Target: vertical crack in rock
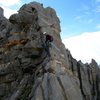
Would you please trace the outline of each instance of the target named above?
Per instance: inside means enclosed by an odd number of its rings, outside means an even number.
[[[80,86],[81,92],[85,100],[86,100],[86,98],[83,90],[82,83],[81,73],[80,69],[80,65],[81,64],[77,63],[78,73],[79,80],[80,82]]]
[[[100,100],[100,92],[99,90],[100,86],[99,88],[99,83],[98,83],[100,80],[98,75],[96,75],[96,84],[97,96],[97,100]]]
[[[57,77],[59,83],[62,89],[65,100],[68,100],[66,95],[65,90],[59,77]]]

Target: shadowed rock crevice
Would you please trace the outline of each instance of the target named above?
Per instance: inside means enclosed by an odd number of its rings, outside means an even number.
[[[97,100],[99,100],[100,98],[100,94],[99,87],[100,89],[98,81],[100,81],[98,74],[96,77],[96,84],[97,96]]]
[[[81,92],[82,94],[84,99],[86,100],[86,98],[83,90],[82,81],[80,68],[80,64],[78,63],[77,62],[78,74],[80,85]]]

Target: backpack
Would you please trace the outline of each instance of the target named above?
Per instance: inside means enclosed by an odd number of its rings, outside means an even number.
[[[53,40],[53,37],[51,35],[50,37],[50,42],[54,41]]]
[[[50,40],[48,41],[51,42],[53,41],[53,37],[50,35],[46,35],[46,41]]]

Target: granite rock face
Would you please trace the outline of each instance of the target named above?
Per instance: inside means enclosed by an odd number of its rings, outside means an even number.
[[[94,59],[90,64],[84,64],[80,61],[76,61],[71,55],[69,50],[67,50],[62,42],[60,35],[60,23],[59,19],[56,14],[55,10],[49,7],[45,8],[44,9],[43,4],[42,4],[35,2],[31,2],[31,3],[23,5],[19,10],[17,14],[13,14],[9,19],[6,19],[3,14],[3,10],[4,9],[0,8],[0,100],[100,100],[100,70],[97,64]],[[45,35],[43,35],[43,32],[47,32],[49,34],[53,36],[54,40],[52,45],[53,46],[49,48],[50,50],[51,57],[48,56],[47,53],[45,42]]]

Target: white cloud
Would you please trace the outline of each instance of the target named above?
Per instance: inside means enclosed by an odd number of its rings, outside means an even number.
[[[100,5],[99,6],[95,6],[97,7],[92,11],[99,13],[100,13]]]
[[[17,3],[17,5],[21,3],[21,0],[0,0],[0,5],[8,7],[13,6],[11,5],[16,5]]]
[[[4,10],[4,16],[7,18],[9,18],[12,14],[17,13],[17,10],[14,10],[10,8],[10,6],[19,5],[21,4],[21,0],[0,0],[0,5]]]
[[[12,14],[17,13],[17,10],[13,10],[7,7],[2,6],[2,7],[4,10],[4,16],[7,18],[9,18]]]
[[[94,19],[90,18],[91,19],[87,18],[86,17],[86,16],[81,17],[83,16],[78,16],[74,19],[77,21],[79,21],[77,22],[84,24],[82,23],[89,24],[93,23]]]
[[[99,23],[96,27],[96,29],[99,29],[100,31],[100,25]]]
[[[80,35],[68,38],[63,40],[64,43],[67,49],[68,48],[71,52],[73,57],[77,59],[78,60],[82,60],[82,62],[86,63],[87,62],[91,63],[90,62],[92,58],[95,59],[100,65],[100,41],[99,43],[100,39],[100,31],[96,32],[92,32],[88,33],[90,32],[84,33],[83,33]]]
[[[96,0],[97,4],[98,2],[99,4],[100,0]]]

